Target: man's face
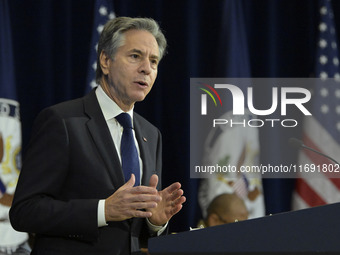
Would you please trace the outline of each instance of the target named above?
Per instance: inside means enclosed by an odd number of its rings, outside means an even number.
[[[104,75],[107,75],[107,80],[103,79],[102,85],[107,94],[125,111],[127,111],[131,109],[135,102],[143,100],[150,91],[156,79],[159,59],[159,50],[157,42],[153,35],[147,31],[143,30],[130,30],[124,33],[123,45],[119,47],[113,60],[111,59],[103,53],[101,55],[101,65]]]

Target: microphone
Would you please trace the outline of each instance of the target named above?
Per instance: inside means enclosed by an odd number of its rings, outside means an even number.
[[[304,145],[302,141],[295,138],[290,138],[289,140],[289,144],[296,148],[301,149],[299,148],[303,148],[311,151],[325,157],[329,159],[338,165],[340,165],[337,161],[330,157],[316,150],[305,145]]]

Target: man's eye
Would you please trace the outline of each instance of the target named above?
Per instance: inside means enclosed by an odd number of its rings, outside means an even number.
[[[140,58],[139,57],[139,55],[137,54],[131,54],[131,58],[136,59]]]
[[[154,59],[152,59],[151,62],[153,65],[158,65],[158,60]]]

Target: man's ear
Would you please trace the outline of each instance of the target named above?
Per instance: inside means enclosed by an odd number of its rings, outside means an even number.
[[[100,55],[100,68],[101,68],[104,75],[107,75],[109,72],[110,62],[111,60],[103,50]]]

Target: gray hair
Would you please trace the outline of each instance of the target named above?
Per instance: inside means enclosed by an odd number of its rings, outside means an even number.
[[[107,22],[100,36],[98,44],[97,57],[96,82],[99,84],[103,74],[100,65],[100,55],[103,50],[108,56],[109,56],[113,59],[119,47],[123,46],[124,38],[124,33],[128,31],[133,29],[140,30],[145,30],[151,33],[155,38],[158,44],[159,50],[159,59],[160,61],[166,52],[167,43],[165,37],[156,21],[150,18],[141,18],[121,17],[117,17]]]

